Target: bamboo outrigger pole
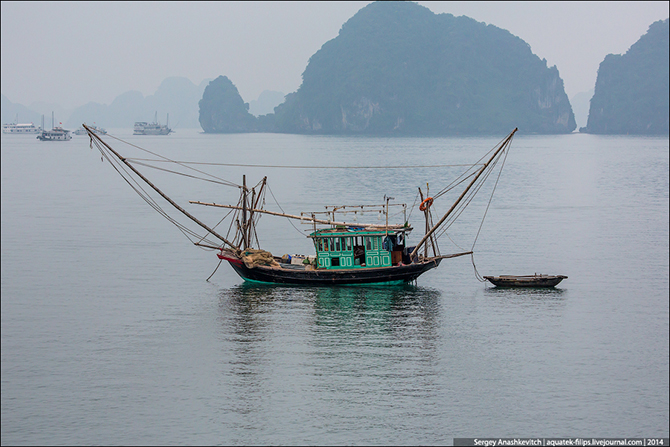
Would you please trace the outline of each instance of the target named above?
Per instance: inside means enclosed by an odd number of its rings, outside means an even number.
[[[357,223],[339,222],[328,220],[319,219],[312,217],[301,216],[276,212],[260,209],[247,209],[247,212],[260,213],[300,220],[304,222],[311,222],[328,225],[339,225],[380,229],[388,228],[390,230],[408,228],[403,225],[390,225],[386,226],[382,225],[366,224]],[[203,202],[199,201],[189,201],[189,203],[208,206],[219,207],[228,209],[243,210],[243,207],[237,206]]]
[[[465,196],[470,189],[476,182],[493,160],[497,157],[500,152],[508,146],[513,136],[518,129],[519,128],[515,128],[501,144],[500,146],[486,163],[479,171],[475,177],[447,212],[440,220],[440,221],[429,230],[426,233],[421,240],[416,246],[410,255],[410,259],[414,259],[419,249],[426,241],[439,227],[443,223]]]
[[[84,123],[83,126],[87,131],[91,139],[94,139],[103,145],[145,182],[166,200],[174,207],[186,216],[213,235],[232,248],[238,251],[238,248],[232,243],[192,215],[185,210],[161,191],[161,190],[154,185],[136,169],[123,157],[113,149],[106,143],[86,125]]]

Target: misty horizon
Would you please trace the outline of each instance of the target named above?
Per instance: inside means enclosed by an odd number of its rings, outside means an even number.
[[[257,100],[263,91],[295,92],[301,84],[301,76],[311,56],[324,44],[337,36],[342,25],[369,2],[323,3],[168,3],[164,4],[148,3],[42,3],[2,2],[2,94],[15,104],[72,110],[89,103],[110,104],[118,95],[137,90],[145,97],[153,95],[165,78],[184,77],[196,85],[220,75],[229,76],[246,102]],[[462,15],[507,30],[530,45],[534,54],[557,66],[569,98],[594,88],[598,66],[607,54],[623,54],[654,22],[668,17],[668,2],[563,3],[467,2],[418,2],[435,13]],[[101,17],[105,18],[104,25],[97,26]],[[148,16],[155,17],[151,22],[143,19]]]

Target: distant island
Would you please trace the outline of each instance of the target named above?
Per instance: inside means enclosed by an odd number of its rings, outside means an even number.
[[[136,121],[153,121],[156,114],[164,125],[169,115],[169,123],[171,128],[195,128],[199,127],[197,104],[209,80],[202,81],[198,86],[185,77],[169,77],[162,81],[155,93],[145,97],[140,91],[129,91],[116,97],[110,105],[95,103],[89,103],[74,110],[65,124],[69,126],[79,126],[84,122],[95,122],[106,127],[132,128]]]
[[[546,62],[533,54],[528,44],[505,30],[464,17],[455,17],[450,14],[435,14],[426,8],[410,2],[375,2],[363,8],[343,25],[337,37],[327,42],[311,57],[303,75],[303,82],[296,92],[288,94],[284,102],[273,109],[274,113],[253,117],[231,80],[221,75],[206,88],[200,104],[200,122],[205,132],[275,132],[307,134],[435,135],[504,134],[518,126],[524,133],[559,134],[572,132],[576,127],[575,118],[556,66],[548,68]]]
[[[502,134],[518,126],[524,133],[555,134],[572,132],[576,127],[574,116],[556,66],[548,68],[545,61],[533,54],[528,44],[505,30],[464,17],[455,17],[450,14],[435,14],[425,7],[409,2],[375,2],[363,8],[342,26],[338,36],[325,44],[311,57],[303,75],[303,81],[297,92],[287,95],[286,101],[275,109],[274,127],[276,131],[289,133],[431,135],[474,134]]]
[[[595,92],[591,100],[587,125],[580,132],[596,134],[633,134],[660,135],[669,133],[669,28],[668,19],[652,23],[646,33],[623,55],[608,54],[600,65],[595,88]]]
[[[64,110],[57,105],[39,104],[33,105],[34,109],[12,102],[3,94],[2,99],[2,122],[6,123],[17,119],[22,122],[29,122],[40,123],[42,114],[49,116],[46,124],[49,128],[51,112],[55,109],[58,119],[66,128],[73,129],[80,127],[82,123],[96,124],[106,128],[133,128],[135,121],[153,121],[157,113],[160,121],[165,122],[169,113],[170,127],[175,128],[198,128],[198,102],[210,80],[206,79],[198,85],[183,77],[169,77],[163,80],[154,94],[145,96],[140,91],[128,91],[117,96],[110,105],[91,102],[71,110]]]
[[[225,76],[219,76],[206,87],[202,98],[199,102],[199,121],[202,128],[206,133],[223,133],[254,132],[258,130],[257,120],[255,116],[249,113],[249,104],[244,102],[237,89],[232,82]]]

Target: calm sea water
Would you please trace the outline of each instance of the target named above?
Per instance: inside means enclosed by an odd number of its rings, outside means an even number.
[[[451,444],[453,437],[668,437],[669,412],[668,215],[668,138],[581,136],[527,136],[517,135],[475,247],[474,264],[481,275],[549,273],[570,276],[552,290],[501,290],[478,281],[470,257],[451,258],[419,278],[417,286],[316,288],[247,285],[223,263],[209,282],[205,281],[219,264],[213,252],[199,249],[140,199],[83,136],[68,142],[40,142],[33,137],[2,135],[2,315],[1,444]],[[112,133],[137,145],[176,159],[204,162],[319,166],[434,166],[401,169],[293,169],[198,166],[237,183],[254,184],[267,174],[272,193],[266,197],[266,208],[294,213],[323,210],[323,205],[382,203],[386,194],[412,206],[419,186],[437,192],[451,181],[457,168],[435,166],[474,162],[502,138],[367,138],[278,135],[204,135],[195,130],[181,130],[167,137],[133,137],[127,129]],[[144,170],[184,206],[216,224],[222,212],[186,203],[190,200],[236,202],[238,190]],[[258,229],[262,244],[275,254],[314,253],[304,233],[311,228],[265,216]],[[439,240],[442,254],[470,250],[489,194],[482,190],[482,200]],[[411,217],[417,242],[424,224],[416,212]],[[446,211],[451,203],[445,197],[434,204],[437,213]]]

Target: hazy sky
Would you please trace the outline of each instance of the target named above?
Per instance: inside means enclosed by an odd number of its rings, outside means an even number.
[[[231,79],[246,102],[256,99],[263,90],[276,90],[286,94],[297,90],[309,58],[327,41],[336,37],[343,23],[370,2],[103,2],[1,2],[1,91],[10,101],[28,105],[38,101],[74,108],[91,101],[108,104],[118,95],[130,90],[139,90],[146,96],[154,93],[164,78],[174,76],[186,77],[196,84],[223,74]],[[534,53],[558,68],[569,97],[594,87],[599,64],[608,53],[622,54],[646,32],[650,24],[669,15],[669,2],[418,2],[435,13],[462,15],[506,29],[528,43]]]

